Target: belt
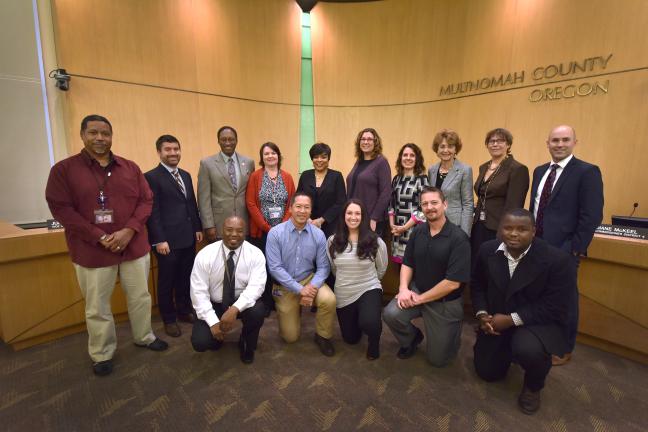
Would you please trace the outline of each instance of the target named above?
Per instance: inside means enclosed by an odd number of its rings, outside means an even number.
[[[460,289],[458,289],[443,297],[439,299],[432,301],[435,302],[443,303],[446,302],[453,301],[462,297],[462,293]]]

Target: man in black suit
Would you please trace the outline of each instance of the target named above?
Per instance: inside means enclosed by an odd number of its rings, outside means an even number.
[[[552,161],[536,168],[533,175],[530,209],[536,219],[536,236],[542,238],[552,245],[570,254],[575,264],[573,271],[577,271],[580,256],[585,256],[595,230],[602,221],[603,211],[603,185],[600,169],[596,166],[573,157],[574,146],[578,143],[574,129],[570,126],[562,125],[552,129],[547,140],[547,145]],[[553,357],[553,365],[560,365],[569,361],[575,345],[578,326],[578,291],[575,283],[573,288],[569,311],[568,340],[568,350],[564,357]]]
[[[159,166],[144,174],[154,195],[154,200],[152,213],[147,223],[150,243],[154,246],[158,264],[158,306],[164,323],[165,331],[169,336],[180,337],[181,331],[176,320],[192,323],[195,319],[189,291],[190,287],[190,277],[195,256],[195,243],[202,241],[202,230],[190,173],[178,168],[181,157],[181,151],[178,139],[170,135],[163,135],[155,142],[160,161]]]
[[[533,215],[525,209],[513,209],[506,212],[500,222],[497,239],[486,242],[480,247],[473,269],[471,281],[471,292],[472,302],[479,325],[474,351],[474,364],[478,376],[487,381],[496,381],[504,378],[512,361],[517,362],[525,371],[523,388],[518,398],[518,406],[525,414],[534,414],[540,407],[540,392],[552,365],[551,354],[564,355],[567,345],[565,334],[566,320],[570,291],[574,284],[574,263],[568,254],[550,245],[545,241],[534,236],[536,231]]]

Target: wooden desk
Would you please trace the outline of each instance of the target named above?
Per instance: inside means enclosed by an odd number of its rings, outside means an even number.
[[[596,234],[588,250],[588,258],[582,258],[578,281],[580,296],[579,342],[581,342],[648,364],[648,241],[622,238]]]
[[[17,350],[75,333],[85,331],[84,304],[71,260],[70,260],[63,230],[49,231],[45,229],[24,230],[0,221],[0,336],[8,345]],[[115,289],[112,299],[112,309],[117,321],[127,320],[126,299],[121,289]],[[156,300],[153,271],[156,262],[152,259],[149,277],[149,287],[154,305]]]

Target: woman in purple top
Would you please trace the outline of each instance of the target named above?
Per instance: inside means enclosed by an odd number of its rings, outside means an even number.
[[[382,145],[380,137],[374,128],[366,128],[359,132],[356,139],[355,146],[357,161],[347,177],[347,187],[348,199],[359,199],[366,206],[370,220],[370,227],[381,237],[387,225],[387,210],[391,197],[391,170],[387,161],[382,155]]]

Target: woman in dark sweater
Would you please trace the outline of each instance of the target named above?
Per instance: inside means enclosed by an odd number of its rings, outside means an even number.
[[[370,227],[381,237],[387,225],[387,210],[391,197],[391,170],[387,161],[382,155],[382,145],[380,137],[374,128],[366,128],[358,133],[355,145],[356,163],[347,177],[347,195],[349,199],[359,199],[367,208],[370,221]]]

